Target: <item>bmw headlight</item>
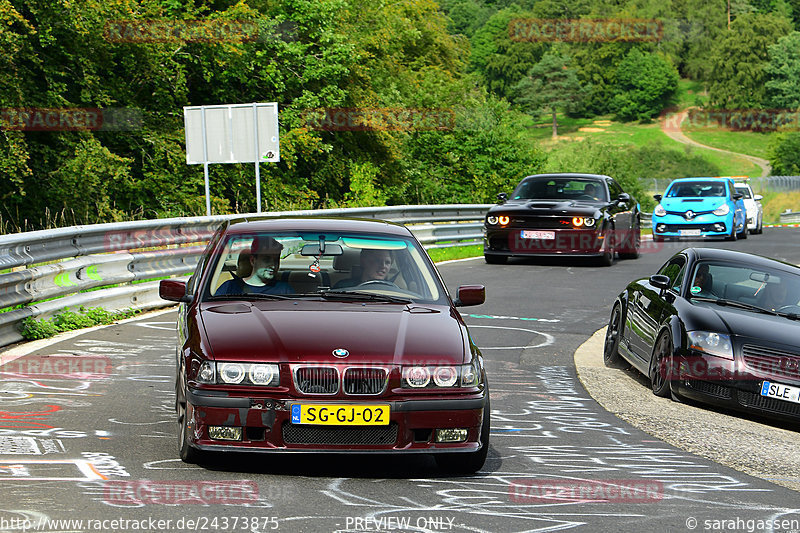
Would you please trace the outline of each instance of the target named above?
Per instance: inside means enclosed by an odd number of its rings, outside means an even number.
[[[402,388],[424,389],[467,387],[474,387],[479,385],[481,380],[479,372],[473,364],[460,365],[424,366],[414,366],[404,367],[402,374]]]
[[[712,355],[730,360],[734,359],[732,344],[729,335],[714,332],[702,331],[691,331],[687,333],[690,343],[690,348],[699,351]]]
[[[280,383],[279,365],[272,363],[259,363],[223,362],[216,363],[204,360],[197,373],[196,379],[197,383],[213,384],[220,384],[243,385],[277,387]]]
[[[667,213],[663,206],[659,204],[655,207],[654,214],[657,216],[662,217],[667,215]]]
[[[730,209],[727,203],[723,203],[723,204],[713,211],[713,214],[719,216],[727,215],[730,211]]]

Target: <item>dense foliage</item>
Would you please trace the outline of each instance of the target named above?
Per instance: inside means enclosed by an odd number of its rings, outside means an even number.
[[[732,0],[730,30],[725,3],[699,0],[412,0],[89,0],[0,0],[0,107],[4,123],[32,109],[124,110],[136,119],[121,126],[60,131],[20,129],[7,124],[0,129],[0,219],[5,229],[195,214],[205,214],[202,166],[186,165],[182,107],[194,105],[275,101],[280,107],[281,162],[261,164],[263,210],[386,204],[492,201],[496,192],[553,163],[525,131],[526,115],[559,110],[575,115],[612,114],[626,120],[650,120],[673,101],[677,74],[703,82],[717,107],[797,106],[797,34],[791,33],[800,18],[800,1]],[[658,39],[606,39],[556,43],[509,31],[513,20],[613,19],[660,20]],[[442,127],[334,131],[309,121],[309,111],[331,109],[427,110],[449,118]],[[211,165],[210,186],[214,213],[256,211],[252,164]],[[187,28],[193,23],[248,25],[255,32],[143,39],[141,33],[119,33],[119,27],[144,28],[166,22]],[[553,57],[571,58],[564,79],[555,84]],[[570,90],[559,99],[540,97],[559,83]]]

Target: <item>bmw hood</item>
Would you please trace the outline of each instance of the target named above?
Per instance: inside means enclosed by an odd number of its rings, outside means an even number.
[[[261,361],[298,363],[333,362],[389,364],[461,364],[470,360],[471,354],[467,330],[455,315],[451,315],[449,307],[438,305],[422,306],[352,302],[288,301],[284,302],[219,302],[203,304],[200,314],[203,330],[215,360]]]
[[[663,198],[660,203],[666,211],[672,212],[683,213],[690,210],[696,212],[709,212],[713,211],[722,205],[726,203],[726,199],[721,197],[713,197],[707,198],[695,197],[681,197],[679,198]]]

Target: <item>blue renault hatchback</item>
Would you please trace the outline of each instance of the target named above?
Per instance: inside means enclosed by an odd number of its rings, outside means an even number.
[[[662,241],[668,238],[725,238],[729,240],[747,237],[746,224],[746,213],[742,194],[736,191],[733,179],[716,177],[678,178],[671,182],[664,195],[653,195],[660,203],[655,207],[652,219],[653,237],[654,241]]]

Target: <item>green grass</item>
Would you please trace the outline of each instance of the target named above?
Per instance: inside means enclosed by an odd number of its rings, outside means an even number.
[[[780,220],[779,215],[788,209],[793,212],[800,211],[800,191],[791,191],[789,192],[769,192],[763,193],[764,197],[762,201],[763,209],[763,219],[764,223],[778,223]]]
[[[764,133],[748,131],[733,131],[721,128],[708,128],[696,129],[684,128],[683,131],[686,136],[698,142],[706,145],[762,158],[768,160],[768,147],[772,133]]]
[[[676,105],[679,109],[683,109],[694,106],[703,107],[708,104],[708,96],[702,83],[695,81],[684,79],[680,79],[678,85],[678,89],[676,95]]]
[[[571,119],[567,117],[562,118],[567,126],[563,128],[559,127],[559,139],[553,141],[550,137],[550,129],[545,129],[545,135],[541,135],[541,122],[528,130],[539,137],[541,148],[547,152],[557,151],[567,143],[576,142],[589,139],[611,145],[644,147],[659,144],[665,148],[693,155],[699,155],[718,168],[721,175],[761,176],[761,168],[744,158],[682,144],[670,138],[661,130],[660,123],[643,124],[635,122],[615,122],[609,116],[590,119]],[[746,143],[749,137],[743,136],[737,147]],[[765,146],[765,138],[758,138],[759,146]],[[729,132],[733,135],[739,135],[735,132]],[[730,146],[730,142],[724,141]]]
[[[433,248],[426,250],[434,262],[438,262],[455,259],[478,257],[483,255],[483,245],[470,245],[468,246],[462,246],[443,248]]]

